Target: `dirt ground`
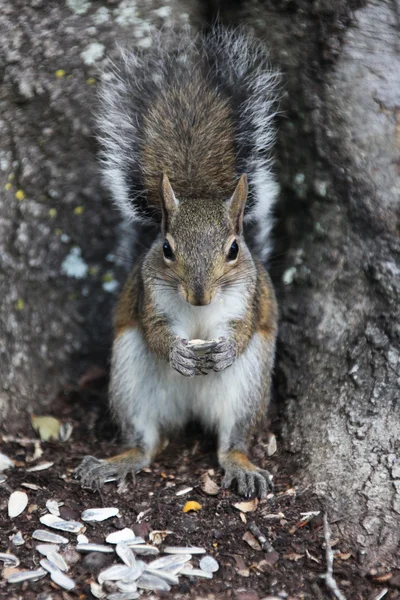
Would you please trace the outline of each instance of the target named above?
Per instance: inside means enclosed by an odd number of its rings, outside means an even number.
[[[215,496],[206,494],[200,487],[200,477],[207,472],[218,485],[221,480],[221,473],[217,466],[213,441],[204,442],[199,430],[190,430],[185,437],[172,443],[149,469],[137,475],[135,487],[131,483],[122,494],[118,494],[116,483],[109,483],[100,491],[83,490],[71,474],[83,455],[93,454],[99,457],[109,455],[116,449],[115,437],[105,405],[106,374],[95,368],[77,386],[60,395],[52,414],[74,426],[71,438],[65,442],[41,442],[42,457],[30,463],[35,444],[4,437],[0,450],[16,462],[15,468],[6,471],[7,479],[0,486],[0,552],[10,551],[19,557],[21,570],[37,568],[42,557],[35,551],[36,541],[30,537],[35,529],[47,529],[38,522],[48,499],[63,502],[61,517],[80,521],[80,513],[87,508],[117,505],[122,516],[95,523],[87,523],[85,534],[91,542],[103,543],[107,534],[128,526],[148,541],[151,530],[170,530],[162,545],[201,546],[218,561],[220,568],[211,581],[180,577],[180,584],[172,587],[171,592],[157,593],[165,598],[255,600],[266,598],[297,600],[332,598],[321,577],[326,569],[321,503],[309,490],[296,489],[292,480],[292,458],[284,455],[278,450],[271,458],[266,458],[265,441],[260,438],[254,442],[253,455],[258,464],[274,473],[275,487],[274,494],[259,503],[255,511],[244,514],[232,505],[242,500],[230,491],[222,490]],[[77,536],[65,534],[72,542],[64,550],[74,562],[68,574],[76,581],[76,588],[70,592],[60,590],[48,577],[33,583],[9,584],[2,578],[0,582],[0,599],[60,600],[93,598],[89,586],[100,570],[113,562],[109,554],[94,553],[82,555],[72,552]],[[361,554],[333,535],[335,555],[334,576],[347,600],[394,600],[400,598],[400,573],[363,573]],[[7,516],[7,504],[10,492],[23,489],[29,496],[29,505],[21,515],[12,520]],[[246,533],[253,545],[257,543],[248,531],[254,524],[273,546],[273,552],[251,547],[243,538]],[[29,473],[26,468],[45,460],[55,464],[46,470]],[[183,505],[193,499],[203,507],[197,512],[183,513]],[[9,539],[20,530],[26,542],[21,546],[14,546]],[[34,490],[21,487],[22,483],[36,484],[40,489]],[[143,592],[143,597],[156,597],[156,592]],[[303,518],[311,511],[321,511],[319,515]],[[193,488],[181,496],[176,493],[185,488]],[[36,435],[31,431],[25,433],[32,440]]]

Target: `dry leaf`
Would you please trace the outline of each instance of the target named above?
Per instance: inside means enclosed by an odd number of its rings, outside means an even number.
[[[244,513],[240,512],[239,514],[241,521],[245,524],[247,523],[247,519]]]
[[[284,558],[288,560],[297,562],[299,560],[305,556],[300,554],[299,554],[292,552],[294,553],[290,553],[283,555],[283,559]]]
[[[158,545],[162,543],[168,534],[172,534],[174,532],[167,530],[154,530],[150,532],[149,537],[150,540],[153,544]]]
[[[249,501],[241,502],[233,504],[234,507],[240,511],[244,513],[254,512],[258,506],[258,502],[259,502],[257,498],[252,499],[254,500]]]
[[[246,542],[251,548],[257,551],[262,551],[262,548],[260,544],[253,534],[249,531],[246,531],[244,535],[242,536],[242,540]]]
[[[59,420],[53,417],[47,416],[38,416],[32,415],[31,420],[32,427],[39,436],[42,441],[47,441],[53,439],[58,440],[60,428],[61,424]]]
[[[211,495],[216,495],[220,492],[220,487],[212,480],[207,472],[200,477],[200,486],[201,488],[206,494]]]
[[[202,509],[202,505],[195,501],[190,501],[186,502],[182,510],[185,513],[193,511],[196,512],[201,510]]]
[[[384,575],[379,575],[372,577],[373,581],[379,582],[380,583],[384,583],[390,580],[393,576],[393,574],[389,572],[390,573],[382,574]]]
[[[337,553],[336,555],[335,553],[335,558],[338,558],[344,561],[348,560],[352,555],[351,553]]]

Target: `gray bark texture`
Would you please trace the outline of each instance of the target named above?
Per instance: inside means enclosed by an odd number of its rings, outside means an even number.
[[[281,315],[279,346],[276,371],[278,397],[281,403],[284,447],[295,456],[297,481],[303,486],[309,485],[325,498],[329,519],[365,557],[365,566],[381,562],[390,567],[400,564],[400,464],[399,460],[400,374],[400,162],[400,37],[398,5],[391,1],[343,2],[318,1],[312,3],[299,1],[289,2],[248,2],[234,20],[250,27],[270,46],[272,62],[282,69],[283,90],[278,138],[278,171],[282,189],[276,251],[285,253],[285,267],[278,281]]]
[[[358,549],[367,550],[367,562],[400,566],[400,465],[399,461],[400,315],[400,202],[400,81],[399,16],[395,1],[320,0],[248,0],[241,9],[236,3],[220,2],[222,21],[247,25],[270,47],[272,63],[282,70],[282,94],[279,120],[277,174],[283,188],[277,212],[276,254],[284,253],[284,268],[275,272],[280,301],[281,319],[276,376],[277,393],[282,412],[284,448],[294,456],[299,487],[310,485],[326,499],[329,520]],[[0,234],[0,418],[11,428],[22,424],[14,415],[47,407],[58,390],[90,362],[107,356],[110,326],[110,310],[118,280],[117,260],[112,255],[118,218],[99,184],[91,115],[99,67],[113,54],[115,41],[128,38],[145,47],[148,28],[184,23],[189,15],[194,23],[200,19],[199,4],[181,2],[85,1],[3,0],[0,12],[1,49]]]
[[[99,184],[93,113],[99,70],[116,51],[116,41],[146,47],[151,29],[187,23],[190,14],[196,22],[197,7],[194,2],[173,0],[166,5],[155,1],[94,2],[87,0],[3,0],[0,9],[0,268],[0,421],[9,430],[21,427],[27,413],[48,406],[62,386],[74,380],[91,363],[105,361],[109,350],[111,323],[111,308],[118,281],[118,258],[113,255],[118,215]]]

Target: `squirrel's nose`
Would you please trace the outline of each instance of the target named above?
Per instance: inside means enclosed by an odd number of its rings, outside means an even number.
[[[192,291],[193,290],[187,292],[187,301],[194,306],[204,306],[210,304],[212,298],[211,293],[203,291],[198,290]]]

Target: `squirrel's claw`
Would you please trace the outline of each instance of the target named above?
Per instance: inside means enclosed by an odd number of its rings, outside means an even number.
[[[187,347],[187,340],[179,338],[177,338],[172,345],[170,352],[170,363],[171,367],[184,376],[191,377],[198,374],[198,366],[199,360],[194,351]]]
[[[235,361],[237,356],[237,349],[234,340],[221,337],[209,353],[206,353],[203,359],[203,367],[207,369],[212,369],[216,372],[221,371],[232,365]]]

